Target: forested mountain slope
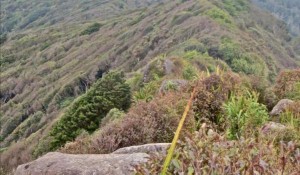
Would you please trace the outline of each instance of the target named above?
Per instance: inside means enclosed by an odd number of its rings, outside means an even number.
[[[300,31],[300,1],[296,0],[253,0],[253,2],[254,2],[264,9],[268,10],[269,11],[277,17],[287,23],[290,29],[295,35],[299,35]]]
[[[1,79],[0,94],[1,104],[0,123],[1,147],[3,151],[1,161],[12,166],[30,160],[39,140],[47,135],[53,124],[74,101],[77,97],[86,92],[95,81],[101,78],[103,73],[112,70],[123,70],[128,79],[137,74],[144,77],[151,62],[159,57],[170,58],[174,57],[185,58],[199,57],[198,61],[191,65],[187,73],[191,70],[214,71],[217,65],[246,75],[260,77],[269,82],[274,82],[276,76],[280,70],[287,69],[299,68],[299,48],[293,47],[290,42],[292,37],[283,22],[278,20],[270,14],[261,10],[246,0],[167,0],[161,1],[141,0],[89,1],[75,1],[71,0],[59,1],[16,1],[2,0],[1,5],[1,29],[7,34],[6,39],[1,42]],[[12,149],[18,156],[7,158]],[[148,83],[146,77],[141,83]]]

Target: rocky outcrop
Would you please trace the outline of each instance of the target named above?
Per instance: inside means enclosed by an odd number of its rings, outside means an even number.
[[[294,103],[294,101],[287,99],[283,99],[279,101],[275,106],[270,113],[271,116],[277,116],[281,114],[290,104]]]
[[[138,146],[134,146],[120,149],[111,154],[90,154],[78,155],[66,154],[55,152],[49,153],[32,162],[25,164],[19,166],[16,171],[14,175],[61,175],[59,174],[68,175],[125,175],[134,174],[134,166],[147,162],[150,156],[146,153],[160,152],[165,153],[168,148],[170,144],[163,143],[161,144],[151,144]]]

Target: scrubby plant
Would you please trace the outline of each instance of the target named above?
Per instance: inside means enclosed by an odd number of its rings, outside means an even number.
[[[93,134],[90,138],[84,141],[89,143],[87,144],[76,141],[70,145],[77,145],[76,148],[80,148],[88,151],[88,153],[109,153],[119,148],[135,145],[145,144],[148,143],[171,142],[176,128],[182,114],[188,98],[188,93],[182,92],[174,92],[166,94],[165,96],[160,96],[147,103],[142,101],[141,101],[131,108],[129,110],[122,118],[109,122],[98,131]],[[194,130],[192,113],[189,113],[189,116],[185,125],[184,133]],[[89,145],[88,150],[81,145]],[[69,153],[67,148],[63,151]],[[80,151],[76,153],[81,153]]]
[[[201,123],[205,122],[222,128],[222,123],[224,123],[223,119],[219,117],[222,112],[222,107],[223,103],[227,101],[230,96],[230,94],[236,90],[238,85],[240,82],[239,77],[232,73],[227,73],[220,75],[214,74],[204,79],[199,81],[196,85],[197,92],[196,93],[193,105],[193,110],[195,113],[198,128]]]
[[[136,102],[140,101],[141,100],[148,102],[152,100],[154,97],[154,96],[156,93],[159,86],[158,82],[154,81],[150,81],[152,82],[146,83],[144,85],[144,87],[143,87],[134,93],[133,97],[133,101]]]
[[[179,25],[186,20],[192,16],[192,13],[185,11],[184,11],[180,13],[175,15],[173,18],[172,22],[171,23],[172,26],[177,25]]]
[[[207,15],[218,22],[222,24],[231,24],[232,22],[231,16],[225,11],[219,8],[215,7],[212,8],[206,12],[206,16]]]
[[[174,92],[162,97],[158,97],[154,99],[149,103],[141,102],[134,107],[120,120],[116,122],[112,122],[104,127],[97,133],[93,137],[93,147],[97,153],[106,153],[111,152],[119,148],[129,146],[149,143],[164,142],[171,142],[173,137],[174,133],[173,133],[177,126],[178,122],[186,104],[186,99],[184,97],[184,93]],[[189,118],[185,126],[192,129],[192,118]]]
[[[300,150],[298,146],[299,142],[295,141],[292,141],[288,143],[282,143],[277,147],[270,142],[263,139],[250,138],[233,141],[227,140],[225,136],[203,127],[200,131],[191,136],[187,135],[185,140],[179,141],[170,165],[167,174],[245,174],[298,174],[300,171]],[[136,174],[140,175],[161,174],[163,167],[162,167],[165,155],[152,155],[149,161],[143,165],[137,166],[136,169]]]
[[[114,108],[110,110],[107,114],[102,120],[101,122],[101,126],[99,127],[102,127],[109,123],[111,123],[113,121],[120,119],[125,115],[124,111],[122,111],[116,108]]]
[[[300,101],[296,101],[288,106],[285,110],[280,116],[280,122],[287,125],[292,127],[299,131],[300,131]]]
[[[159,56],[153,61],[148,64],[144,73],[143,82],[148,83],[152,81],[154,81],[158,80],[165,75],[164,66],[165,59],[164,58],[165,56],[163,55],[161,56]]]
[[[3,34],[1,34],[0,37],[0,45],[1,45],[5,42],[7,41],[7,34],[5,33]]]
[[[80,134],[83,129],[91,133],[97,129],[102,119],[111,109],[116,108],[123,110],[129,109],[131,98],[130,86],[125,83],[124,76],[122,73],[112,72],[109,73],[97,82],[95,84],[86,94],[81,97],[75,102],[73,104],[61,118],[53,127],[50,134],[54,138],[51,144],[52,149],[55,149],[61,146],[68,141],[72,141],[74,139]]]
[[[258,103],[258,94],[249,92],[247,94],[238,96],[234,95],[232,95],[232,96],[228,102],[224,105],[224,110],[225,108],[224,114],[229,126],[228,127],[227,133],[229,138],[232,139],[236,139],[240,137],[240,136],[244,136],[251,135],[253,131],[254,131],[268,120],[268,115],[267,108],[263,105]]]
[[[224,3],[224,7],[229,14],[233,16],[235,16],[241,12],[247,10],[248,8],[248,1],[244,0],[225,0],[223,1]]]
[[[82,31],[80,35],[89,35],[98,31],[99,31],[99,30],[102,25],[103,24],[97,23],[95,23],[89,26],[83,31]]]
[[[207,51],[205,46],[201,43],[197,43],[193,44],[194,43],[190,44],[184,48],[184,51],[187,52],[192,51],[196,51],[203,54]]]
[[[198,76],[197,71],[194,67],[189,65],[190,66],[185,67],[182,73],[184,75],[182,75],[184,79],[189,80],[193,80],[197,79]]]
[[[293,100],[299,100],[300,98],[300,69],[296,69],[296,70],[283,71],[278,75],[274,89],[276,96],[281,99],[285,98],[289,98]]]

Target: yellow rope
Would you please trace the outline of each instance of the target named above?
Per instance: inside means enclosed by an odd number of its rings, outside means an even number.
[[[188,103],[183,114],[178,126],[175,134],[171,145],[168,151],[168,153],[164,163],[162,172],[161,173],[162,175],[166,175],[167,171],[173,155],[176,145],[177,142],[181,131],[186,118],[192,104],[196,89],[194,88]]]

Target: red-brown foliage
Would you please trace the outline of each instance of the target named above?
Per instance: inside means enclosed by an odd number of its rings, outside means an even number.
[[[194,100],[193,109],[195,113],[196,120],[198,124],[205,122],[214,125],[218,124],[221,122],[218,117],[222,111],[222,106],[224,102],[228,99],[232,91],[237,88],[237,85],[241,82],[238,76],[232,73],[226,73],[222,75],[218,75],[214,74],[198,82],[196,88],[197,88],[197,92]]]
[[[73,143],[70,143],[61,151],[69,153],[109,153],[119,148],[135,145],[159,142],[171,142],[181,116],[184,110],[189,94],[181,92],[174,92],[155,98],[149,102],[140,102],[130,109],[128,113],[122,118],[109,123],[97,132],[89,139],[79,139]],[[193,117],[189,117],[185,128],[189,129],[193,129]],[[86,146],[89,147],[87,150]]]
[[[274,90],[276,95],[281,99],[283,98],[287,98],[288,93],[295,90],[295,85],[296,83],[300,83],[300,69],[295,69],[297,70],[293,70],[285,71],[281,72],[277,78],[276,83]]]

